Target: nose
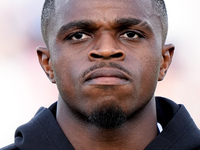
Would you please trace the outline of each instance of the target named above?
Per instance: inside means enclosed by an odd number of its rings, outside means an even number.
[[[123,61],[125,58],[125,53],[124,51],[120,49],[115,40],[111,35],[104,35],[99,38],[95,44],[94,48],[88,53],[88,57],[90,61],[105,60],[116,59],[114,60]]]

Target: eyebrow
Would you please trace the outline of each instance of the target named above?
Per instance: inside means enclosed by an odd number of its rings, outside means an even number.
[[[114,26],[117,28],[122,27],[120,26],[127,27],[137,25],[141,23],[142,21],[138,19],[132,18],[119,18],[121,19],[116,19],[114,22]]]
[[[139,20],[141,19],[131,18],[118,18],[120,19],[115,19],[115,20],[111,22],[111,26],[115,29],[117,29],[119,30],[128,28],[132,26],[134,26],[141,25],[139,26],[143,27],[149,31],[153,32],[152,31],[152,29],[149,24],[145,21]],[[60,28],[58,32],[58,36],[62,36],[65,32],[71,29],[77,29],[92,30],[97,30],[98,26],[94,21],[90,20],[81,20],[77,21],[69,22],[68,24],[64,25]]]
[[[89,29],[91,30],[95,28],[96,26],[96,25],[93,21],[87,20],[81,20],[79,21],[74,21],[62,26],[59,30],[58,32],[58,36],[62,35],[67,31],[71,29],[77,29],[75,28],[80,29],[86,29],[90,30]]]
[[[151,32],[152,32],[152,28],[151,27],[147,21],[143,21],[139,19],[133,18],[119,18],[121,19],[116,19],[114,22],[114,28],[119,29],[124,29],[128,28],[132,26],[138,26],[142,27],[147,30]]]

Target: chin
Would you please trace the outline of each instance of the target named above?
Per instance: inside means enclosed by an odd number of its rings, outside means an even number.
[[[137,118],[137,116],[141,114],[145,108],[146,108],[150,101],[146,101],[142,103],[138,103],[134,105],[134,103],[130,104],[126,109],[118,104],[116,104],[112,101],[108,102],[110,103],[105,103],[102,105],[97,107],[89,114],[87,118],[89,123],[99,128],[106,129],[114,129],[122,127],[126,123]],[[132,106],[134,107],[129,107]]]
[[[93,111],[90,114],[87,118],[88,118],[88,122],[93,125],[99,128],[106,129],[113,129],[120,128],[127,120],[127,116],[123,110],[119,106],[113,105],[108,105],[110,106],[105,106],[98,108],[97,108]]]

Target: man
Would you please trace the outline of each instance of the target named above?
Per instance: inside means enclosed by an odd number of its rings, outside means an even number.
[[[120,149],[129,150],[151,150],[162,149],[185,150],[200,149],[200,133],[190,116],[183,105],[178,105],[171,101],[160,97],[154,97],[154,94],[157,82],[163,80],[171,63],[175,47],[171,44],[165,44],[168,26],[165,5],[162,0],[62,0],[46,0],[43,11],[42,18],[42,31],[46,47],[38,47],[37,51],[39,60],[42,67],[51,82],[57,85],[59,92],[59,97],[57,102],[48,108],[41,108],[32,120],[26,124],[18,128],[15,134],[15,143],[2,149],[5,150],[17,149],[26,150],[69,150],[73,149],[80,150],[89,150],[93,149],[104,150],[116,150]]]

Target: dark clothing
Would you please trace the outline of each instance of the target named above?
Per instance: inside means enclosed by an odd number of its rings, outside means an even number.
[[[171,101],[164,98],[158,97],[156,98],[157,116],[158,122],[162,125],[163,131],[147,146],[145,150],[200,150],[200,131],[195,124],[187,111],[183,105],[178,105]],[[49,108],[40,108],[39,110],[32,120],[26,124],[21,126],[16,130],[15,137],[15,143],[6,147],[5,147],[0,150],[73,150],[72,146],[58,124],[55,118],[56,110],[56,102]]]

